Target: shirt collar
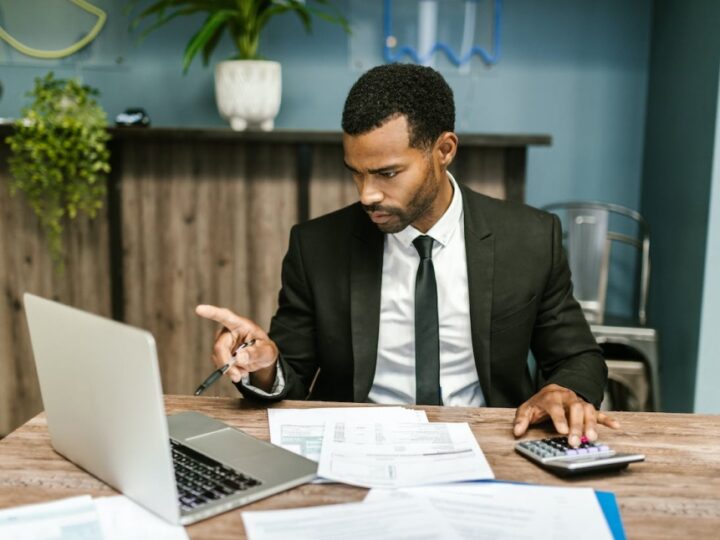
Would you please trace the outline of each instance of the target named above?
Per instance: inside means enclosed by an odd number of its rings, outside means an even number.
[[[453,194],[451,202],[448,208],[441,217],[426,234],[431,237],[442,246],[446,246],[461,223],[463,214],[462,196],[456,181],[449,172],[447,173],[453,189]],[[392,235],[403,245],[407,246],[411,246],[414,239],[424,234],[409,224],[406,228]]]

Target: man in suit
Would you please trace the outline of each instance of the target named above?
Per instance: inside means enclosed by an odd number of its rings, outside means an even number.
[[[596,409],[602,399],[608,369],[572,292],[569,269],[562,246],[560,224],[557,217],[526,206],[497,200],[476,193],[458,183],[447,170],[457,152],[458,138],[454,132],[455,111],[452,91],[440,75],[430,68],[404,64],[378,66],[362,76],[349,92],[342,115],[344,159],[359,192],[359,203],[293,227],[283,266],[279,306],[268,335],[253,322],[220,307],[198,306],[197,313],[224,325],[214,346],[213,362],[221,367],[241,343],[255,338],[255,345],[238,352],[238,361],[228,373],[243,394],[262,399],[314,399],[340,401],[518,407],[513,431],[519,437],[530,424],[550,418],[560,433],[569,435],[570,444],[577,447],[583,434],[594,441],[598,422],[616,428],[616,422]],[[526,361],[531,349],[545,383],[537,393]]]

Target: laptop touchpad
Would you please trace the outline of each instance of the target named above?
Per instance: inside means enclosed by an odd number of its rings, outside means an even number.
[[[235,463],[239,461],[244,461],[248,458],[256,454],[262,454],[265,450],[264,445],[256,439],[242,433],[235,429],[229,427],[224,429],[210,433],[186,439],[185,444],[220,461]]]

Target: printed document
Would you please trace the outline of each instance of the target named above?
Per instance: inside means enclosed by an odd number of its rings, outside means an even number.
[[[131,538],[135,540],[187,540],[187,534],[182,526],[171,525],[123,496],[104,497],[95,499],[88,495],[23,506],[0,511],[0,540],[125,540]]]
[[[101,522],[104,540],[126,540],[131,538],[135,540],[188,540],[185,529],[181,526],[171,524],[138,505],[125,496],[98,497],[94,500]]]
[[[411,498],[386,501],[342,504],[286,510],[250,512],[243,512],[242,516],[248,540],[255,540],[335,540],[339,538],[351,538],[355,540],[456,540],[460,539],[439,512],[426,501]]]
[[[288,409],[268,409],[268,418],[271,442],[288,450],[314,461],[319,461],[326,422],[343,421],[368,422],[417,422],[428,423],[427,417],[424,411],[409,409],[401,407],[339,407],[337,408]]]
[[[329,480],[365,487],[379,487],[392,488],[495,478],[493,472],[467,423],[374,423],[328,422],[326,425],[318,471],[318,475]]]
[[[90,538],[102,538],[101,526],[94,502],[90,496],[86,495],[44,503],[21,506],[0,511],[0,540],[84,540]]]
[[[564,540],[579,536],[586,540],[612,540],[612,534],[592,488],[572,488],[487,482],[411,488],[396,490],[372,489],[364,501],[373,504],[384,501],[390,502],[407,497],[428,502],[440,512],[461,538],[471,540],[534,540],[538,538],[557,540]]]

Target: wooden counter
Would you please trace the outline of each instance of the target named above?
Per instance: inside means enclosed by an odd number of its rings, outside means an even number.
[[[222,304],[267,326],[276,306],[281,264],[292,225],[342,207],[358,200],[355,188],[344,166],[340,132],[287,131],[237,133],[229,129],[111,128],[112,170],[105,209],[94,222],[79,220],[65,234],[67,251],[65,275],[56,275],[49,259],[46,240],[34,215],[21,196],[11,198],[8,193],[7,145],[0,141],[0,387],[0,437],[42,409],[21,299],[25,290],[151,330],[157,341],[166,393],[189,394],[206,374],[214,326],[195,317],[192,310],[198,302]],[[527,146],[551,144],[549,135],[459,134],[460,148],[452,170],[459,181],[494,197],[520,201],[524,199]],[[228,384],[213,387],[211,395],[234,395],[236,390]],[[0,126],[1,141],[13,130],[10,126]]]

